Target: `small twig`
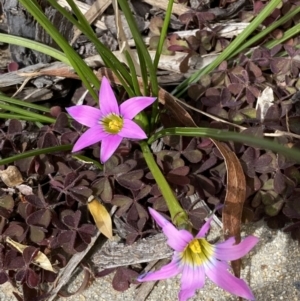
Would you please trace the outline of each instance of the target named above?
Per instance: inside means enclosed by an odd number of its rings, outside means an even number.
[[[82,2],[75,0],[74,1],[83,14],[84,14],[89,10],[91,6]],[[104,23],[105,22],[97,21],[96,21],[95,24],[95,26],[104,30],[108,29]],[[67,1],[65,0],[59,0],[57,1],[62,7],[66,7],[70,9],[70,7]]]
[[[12,96],[12,98],[16,97],[24,88],[29,81],[34,78],[34,76],[32,77],[25,78],[24,82],[22,84]]]
[[[87,10],[85,14],[84,14],[89,24],[91,24],[98,18],[99,18],[111,3],[111,0],[96,0],[91,7]],[[71,42],[69,43],[72,45],[74,43],[81,33],[81,32],[78,28],[74,26],[74,35]]]
[[[212,119],[216,121],[224,123],[240,129],[241,130],[245,130],[248,128],[237,124],[232,123],[223,119],[195,108],[176,98],[177,103],[178,102],[184,106],[189,108],[194,111],[199,113]],[[277,130],[273,133],[264,133],[263,135],[266,137],[274,137],[289,136],[298,139],[300,139],[300,135],[284,131]]]
[[[199,113],[212,119],[216,121],[223,122],[221,123],[227,124],[240,129],[240,130],[244,130],[247,129],[247,128],[230,122],[218,117],[195,108],[193,106],[189,105],[177,98],[176,101],[183,105],[184,106],[189,108],[194,111]]]
[[[60,271],[54,283],[51,287],[49,293],[51,294],[47,301],[53,301],[63,286],[67,284],[77,266],[92,247],[97,239],[100,235],[101,234],[98,230],[96,236],[92,237],[91,243],[88,246],[83,252],[77,253],[70,259],[65,268]]]

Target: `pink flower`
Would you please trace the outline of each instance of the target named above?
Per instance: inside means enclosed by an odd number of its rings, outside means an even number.
[[[212,245],[204,238],[210,227],[211,218],[205,223],[195,237],[191,233],[186,230],[178,230],[168,221],[156,211],[153,209],[149,208],[150,213],[157,223],[162,229],[168,239],[167,244],[174,249],[174,254],[171,262],[157,271],[148,273],[140,276],[137,280],[141,282],[165,279],[175,276],[182,272],[181,283],[181,288],[179,294],[179,300],[184,301],[193,296],[196,290],[202,288],[205,283],[205,275],[222,288],[235,295],[251,300],[255,300],[254,296],[247,284],[241,279],[237,278],[228,272],[229,264],[225,261],[232,261],[240,258],[249,252],[258,242],[258,238],[253,236],[249,236],[240,243],[235,246],[235,239],[231,238],[221,243]]]
[[[73,119],[89,128],[77,141],[73,147],[72,152],[78,151],[93,144],[101,141],[100,159],[103,164],[105,162],[111,157],[118,147],[123,139],[123,138],[136,139],[138,140],[147,138],[145,133],[132,119],[144,109],[155,101],[156,97],[145,97],[141,96],[131,98],[124,102],[119,106],[113,91],[107,79],[103,77],[99,94],[99,99],[100,109],[85,105],[73,106],[66,109]]]

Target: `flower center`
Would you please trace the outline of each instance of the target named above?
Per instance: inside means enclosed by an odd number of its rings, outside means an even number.
[[[196,238],[191,241],[187,246],[180,256],[184,264],[188,264],[192,266],[197,266],[201,265],[208,260],[213,257],[214,251],[214,250],[213,246],[209,243],[208,243],[206,239],[202,238],[203,239],[198,239]]]
[[[196,253],[200,254],[202,252],[200,243],[199,242],[196,238],[195,240],[191,241],[189,245],[189,248],[193,251],[191,252]]]
[[[110,114],[102,119],[101,122],[106,132],[112,134],[116,134],[120,132],[122,130],[123,126],[123,118],[119,116],[114,114]]]

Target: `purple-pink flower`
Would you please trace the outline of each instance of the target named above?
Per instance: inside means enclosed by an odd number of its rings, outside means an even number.
[[[99,101],[100,109],[85,105],[73,106],[66,109],[73,119],[89,128],[86,132],[82,134],[73,147],[72,152],[78,151],[93,144],[101,141],[100,158],[101,162],[106,162],[114,153],[124,138],[135,139],[139,140],[147,138],[145,133],[132,119],[139,113],[154,102],[156,98],[154,97],[147,97],[141,96],[128,99],[119,106],[113,91],[107,79],[103,77],[99,94]]]
[[[213,245],[206,240],[205,236],[210,227],[211,218],[205,223],[195,237],[191,233],[186,230],[178,230],[166,219],[153,209],[149,208],[150,213],[157,223],[162,229],[168,239],[167,244],[174,249],[174,254],[171,262],[157,271],[144,274],[140,276],[137,280],[141,282],[165,279],[175,276],[182,272],[181,283],[181,288],[178,296],[180,301],[184,301],[193,296],[196,290],[202,288],[205,283],[205,275],[220,287],[235,295],[251,300],[255,300],[254,296],[249,287],[244,280],[237,278],[228,271],[229,267],[228,261],[239,259],[249,252],[258,243],[258,238],[254,236],[249,236],[240,243],[235,246],[235,239],[232,237],[221,243]]]

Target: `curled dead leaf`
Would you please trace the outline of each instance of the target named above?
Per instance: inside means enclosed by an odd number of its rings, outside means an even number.
[[[89,210],[92,215],[97,227],[101,233],[105,236],[110,239],[113,237],[112,230],[112,222],[111,217],[109,213],[105,207],[93,196],[90,196],[88,200],[88,208]]]
[[[8,166],[6,170],[0,171],[0,177],[4,184],[9,187],[13,187],[19,185],[24,182],[22,176],[20,172],[16,166],[10,165],[12,166]]]
[[[222,214],[223,229],[225,238],[235,237],[236,243],[238,243],[241,241],[241,237],[240,233],[241,229],[241,221],[244,203],[246,195],[246,181],[244,173],[241,165],[239,160],[236,156],[234,152],[229,149],[226,144],[216,141],[211,139],[218,149],[222,155],[224,159],[226,165],[227,173],[227,187],[223,211]],[[240,259],[231,262],[234,273],[237,277],[240,277],[241,261]]]
[[[44,269],[52,272],[57,273],[58,271],[52,267],[51,263],[45,254],[40,251],[39,251],[34,259],[32,263]],[[15,248],[21,253],[29,246],[21,244],[17,242],[16,242],[9,237],[6,237],[6,243],[10,244],[11,245]]]

